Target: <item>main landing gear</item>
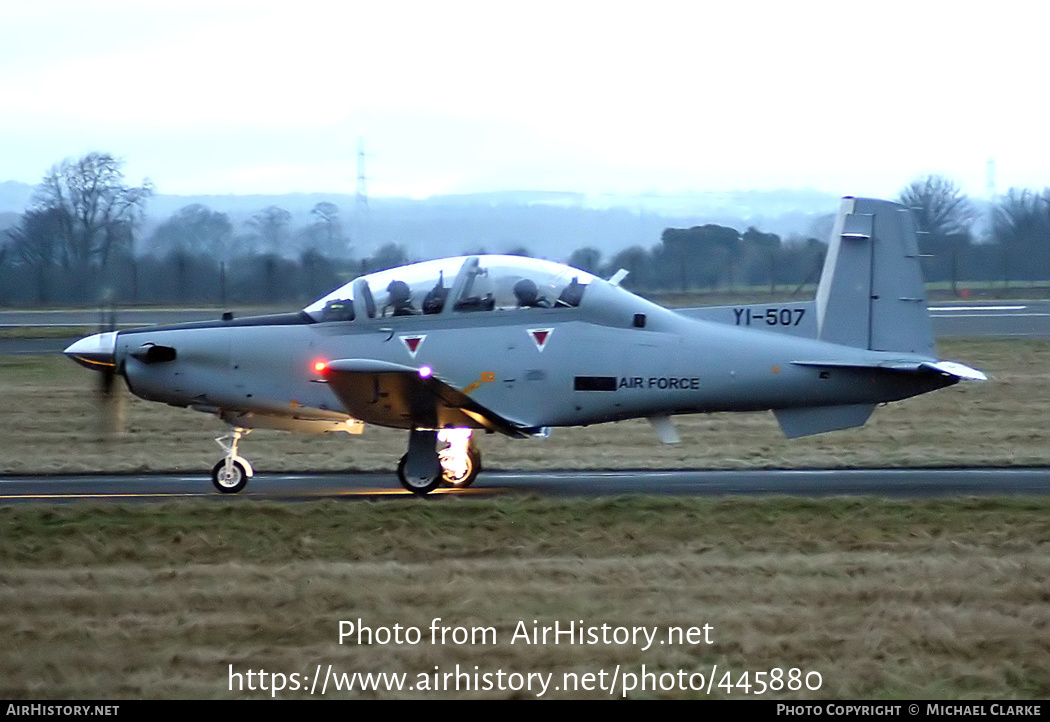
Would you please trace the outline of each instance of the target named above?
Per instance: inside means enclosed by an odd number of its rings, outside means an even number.
[[[471,429],[443,429],[439,431],[427,430],[413,430],[410,437],[408,453],[403,456],[398,465],[397,474],[400,482],[407,490],[423,496],[443,484],[450,487],[460,489],[469,487],[481,471],[481,453],[471,442]],[[437,450],[437,443],[446,443],[442,449]]]
[[[227,455],[213,467],[211,475],[213,484],[217,490],[223,493],[236,493],[242,490],[254,473],[253,469],[248,461],[237,454],[237,447],[240,439],[252,430],[236,427],[227,435],[215,439]]]

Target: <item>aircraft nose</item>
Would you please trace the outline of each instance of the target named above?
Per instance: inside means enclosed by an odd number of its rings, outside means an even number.
[[[98,370],[112,370],[116,365],[116,340],[118,332],[111,331],[96,334],[80,339],[65,349],[63,353],[67,356],[86,367]]]

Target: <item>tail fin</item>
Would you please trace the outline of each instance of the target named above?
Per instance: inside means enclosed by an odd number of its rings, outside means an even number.
[[[817,334],[821,340],[872,350],[908,352],[935,357],[935,347],[926,301],[916,234],[910,212],[901,205],[885,200],[845,197],[842,202],[832,235],[816,298]]]

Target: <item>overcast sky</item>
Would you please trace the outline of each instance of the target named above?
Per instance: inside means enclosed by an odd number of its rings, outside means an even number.
[[[52,163],[97,149],[125,158],[129,181],[150,177],[162,193],[355,192],[357,138],[365,137],[370,195],[414,195],[508,189],[627,193],[811,187],[839,194],[892,196],[909,181],[926,173],[946,173],[975,197],[985,194],[987,160],[996,159],[998,188],[1050,186],[1048,3],[1038,2],[706,2],[454,2],[369,2],[136,0],[5,0],[0,5],[0,179],[36,183]]]

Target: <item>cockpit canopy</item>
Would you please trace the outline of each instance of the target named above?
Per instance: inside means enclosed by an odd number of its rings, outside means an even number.
[[[303,310],[318,322],[345,321],[363,318],[478,312],[503,309],[544,308],[570,308],[578,306],[588,285],[595,278],[590,274],[558,263],[519,256],[485,255],[433,260],[373,273],[357,278],[310,305]]]

